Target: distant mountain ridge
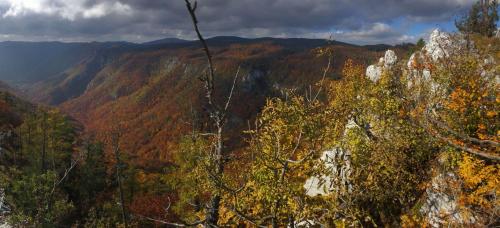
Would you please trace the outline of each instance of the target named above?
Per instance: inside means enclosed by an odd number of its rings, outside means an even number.
[[[142,45],[150,45],[167,44],[176,44],[189,42],[191,41],[175,38],[163,38],[165,39],[161,39],[147,42],[142,43]]]
[[[9,41],[7,42],[0,42],[0,80],[5,82],[12,86],[24,87],[33,83],[45,80],[62,72],[74,66],[89,56],[104,48],[128,46],[133,44],[124,42],[112,42],[100,43],[96,42],[86,43],[39,42],[15,42]]]
[[[33,85],[42,82],[56,78],[99,53],[125,52],[130,51],[159,50],[167,48],[180,48],[199,47],[199,42],[179,39],[175,38],[166,38],[140,44],[125,42],[100,42],[78,43],[48,42],[22,42],[12,41],[0,42],[0,81],[4,81],[12,87],[16,87],[25,90],[30,90]],[[209,46],[226,46],[236,44],[270,43],[279,45],[289,49],[308,49],[329,44],[353,47],[364,47],[356,45],[335,41],[328,41],[320,39],[290,38],[271,38],[267,37],[259,38],[244,38],[232,36],[220,36],[207,39]],[[364,46],[367,50],[378,51],[392,47],[388,45],[368,45]]]

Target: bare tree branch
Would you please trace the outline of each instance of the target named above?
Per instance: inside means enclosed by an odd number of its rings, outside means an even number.
[[[462,150],[480,157],[484,158],[498,162],[500,162],[500,156],[498,156],[480,151],[472,148],[459,145],[452,141],[452,140],[447,138],[437,133],[432,134],[437,138],[445,142],[449,145],[457,149]]]
[[[457,144],[450,139],[442,135],[436,131],[431,128],[428,124],[420,123],[421,122],[417,123],[426,130],[429,134],[437,139],[446,143],[450,146],[456,149],[461,150],[480,157],[486,159],[493,161],[498,162],[500,161],[500,156],[492,154],[487,153],[473,148]],[[426,119],[428,118],[423,117]]]
[[[210,105],[215,105],[213,101],[214,85],[214,67],[212,59],[212,56],[205,39],[203,37],[199,29],[198,24],[198,20],[196,16],[195,12],[197,8],[197,3],[195,0],[194,7],[189,0],[185,0],[187,8],[191,17],[195,31],[199,40],[202,45],[207,59],[209,71],[207,76],[205,80],[206,86],[207,98]]]
[[[254,220],[264,221],[271,218],[272,216],[265,217],[260,219],[254,219],[250,217],[245,215],[241,212],[235,208],[228,208],[233,212],[240,218],[248,222],[257,227],[262,228],[267,228],[267,226],[263,226],[259,223]]]
[[[331,61],[332,61],[330,57],[328,59],[328,63],[326,68],[325,69],[323,73],[322,78],[320,81],[319,86],[319,88],[317,92],[312,101],[318,100],[317,99],[322,90],[324,81],[328,72],[330,69],[331,65]]]
[[[452,129],[444,123],[433,118],[429,117],[426,117],[428,121],[447,131],[453,135],[462,139],[465,141],[469,141],[478,144],[487,146],[500,147],[500,143],[494,141],[488,140],[482,140],[468,136],[464,134],[462,134]]]
[[[65,171],[60,179],[54,182],[53,187],[51,191],[51,195],[54,193],[57,187],[58,186],[66,179],[69,174],[83,158],[84,157],[83,153],[80,153],[78,157],[76,159],[71,161],[70,165]]]

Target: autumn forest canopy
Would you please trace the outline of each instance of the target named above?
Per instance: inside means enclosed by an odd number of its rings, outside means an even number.
[[[269,4],[267,9],[258,8],[250,1],[217,4],[213,1],[179,0],[175,3],[120,1],[95,2],[75,0],[72,8],[57,0],[20,3],[0,0],[0,25],[11,23],[0,30],[0,39],[15,39],[0,43],[0,227],[396,227],[500,227],[500,53],[499,6],[496,0],[469,1],[452,19],[446,12],[415,21],[414,28],[423,28],[438,18],[446,18],[445,29],[432,27],[418,34],[416,30],[403,30],[390,18],[364,30],[355,30],[346,24],[385,18],[377,7],[369,4],[356,8],[341,2],[335,7],[313,1]],[[409,12],[407,3],[394,3],[386,13],[401,21],[420,16],[419,9]],[[175,32],[177,37],[140,43],[121,33],[134,34],[130,30],[138,32],[136,38]],[[121,37],[127,41],[87,42],[89,37],[99,40],[104,37]],[[421,8],[433,12],[442,5],[423,2]],[[73,42],[42,42],[57,36]],[[162,7],[174,13],[167,17],[159,16]],[[273,9],[285,18],[277,18],[267,13]],[[342,8],[352,9],[352,15],[344,15]],[[345,30],[326,30],[327,26],[336,26]],[[363,6],[373,14],[381,16],[366,16]],[[247,37],[227,36],[229,32]]]

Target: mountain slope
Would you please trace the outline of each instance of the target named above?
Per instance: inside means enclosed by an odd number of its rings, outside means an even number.
[[[202,130],[207,126],[201,126],[201,119],[206,118],[203,109],[205,100],[201,82],[197,79],[206,70],[206,60],[197,41],[159,43],[152,45],[144,45],[125,43],[30,43],[8,42],[0,43],[0,50],[19,53],[8,60],[5,53],[0,55],[0,65],[13,65],[0,71],[0,77],[15,85],[21,85],[31,101],[58,106],[84,124],[89,135],[94,135],[101,140],[105,140],[118,125],[123,131],[122,139],[123,149],[130,154],[138,157],[138,163],[159,162],[168,162],[177,149],[178,136],[187,133],[194,125],[197,130]],[[367,64],[383,54],[371,46],[358,46],[334,41],[330,42],[318,39],[286,39],[266,38],[250,39],[228,36],[211,38],[207,41],[213,52],[217,75],[217,89],[216,94],[219,100],[223,100],[228,93],[236,71],[239,65],[241,70],[231,111],[233,115],[228,127],[235,132],[239,132],[247,126],[246,120],[250,120],[257,114],[267,98],[281,95],[284,89],[295,89],[300,93],[320,79],[327,62],[325,58],[315,57],[314,48],[332,45],[334,50],[333,67],[327,76],[333,79],[338,78],[343,64],[348,57],[359,63]],[[235,148],[242,142],[241,138],[233,138]],[[406,47],[395,47],[397,52],[404,52]],[[21,77],[13,77],[15,71]],[[48,57],[40,60],[45,53]]]
[[[63,101],[59,106],[85,125],[89,134],[95,135],[100,139],[105,139],[118,125],[123,133],[121,141],[123,149],[137,158],[136,162],[152,167],[151,163],[169,162],[172,154],[176,152],[178,136],[188,132],[194,124],[199,131],[207,126],[199,126],[200,119],[206,118],[203,111],[204,99],[202,84],[198,79],[206,67],[205,57],[197,45],[193,44],[178,46],[169,46],[152,49],[145,48],[119,54],[110,62],[101,66],[94,75],[89,74],[88,83],[79,87],[86,89],[81,94],[70,96],[65,100],[53,99],[49,96],[39,101],[56,104]],[[217,70],[217,89],[216,93],[218,100],[223,100],[228,93],[236,70],[240,66],[241,70],[231,111],[233,115],[228,128],[235,132],[239,132],[248,125],[245,121],[253,118],[259,111],[267,97],[279,96],[283,89],[296,89],[300,91],[319,80],[326,65],[326,59],[316,57],[311,48],[324,45],[325,41],[289,40],[249,40],[242,43],[231,43],[224,45],[222,41],[216,39],[211,42]],[[328,74],[328,78],[337,78],[343,64],[348,57],[360,63],[372,62],[380,53],[352,45],[336,44],[334,48],[334,67]],[[66,77],[58,86],[72,83],[72,77]],[[241,138],[233,138],[234,146],[241,142]],[[40,92],[45,87],[40,86]]]

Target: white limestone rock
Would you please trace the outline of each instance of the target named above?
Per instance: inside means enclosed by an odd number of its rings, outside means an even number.
[[[384,66],[385,68],[389,68],[393,67],[396,63],[397,61],[397,57],[394,51],[390,50],[387,50],[384,57]]]
[[[366,71],[366,75],[371,81],[376,82],[380,79],[384,70],[392,68],[397,62],[397,57],[394,51],[390,50],[387,50],[384,56],[380,58],[378,64],[372,65],[369,66]]]
[[[452,183],[457,181],[458,177],[453,172],[449,172],[445,173],[441,173],[434,177],[431,182],[431,186],[426,191],[426,197],[423,205],[419,211],[427,218],[427,220],[432,227],[441,227],[448,223],[464,225],[469,224],[473,224],[476,220],[474,216],[465,218],[459,209],[458,200],[455,196],[456,194]]]
[[[329,173],[328,175],[318,176],[313,176],[306,180],[304,187],[306,190],[306,194],[310,196],[327,195],[333,192],[343,193],[347,193],[352,191],[352,187],[349,178],[351,174],[351,155],[350,151],[338,147],[324,152],[320,160],[325,166],[325,167]]]
[[[454,43],[452,37],[447,33],[443,32],[436,28],[431,34],[427,43],[422,49],[421,51],[418,51],[412,54],[407,63],[408,77],[408,88],[410,88],[421,83],[431,81],[432,79],[432,75],[431,70],[426,67],[426,66],[437,63],[441,59],[449,56],[453,52],[457,49],[461,49],[462,42]],[[432,87],[436,87],[438,86],[433,84]]]
[[[431,34],[429,40],[425,46],[424,49],[425,50],[427,54],[429,54],[432,59],[432,60],[436,61],[440,59],[449,55],[449,52],[453,44],[452,43],[451,37],[448,33],[442,32],[438,29],[435,29]]]
[[[367,68],[366,73],[366,75],[371,81],[376,82],[379,80],[380,80],[383,70],[384,69],[380,66],[376,65],[371,65]]]

